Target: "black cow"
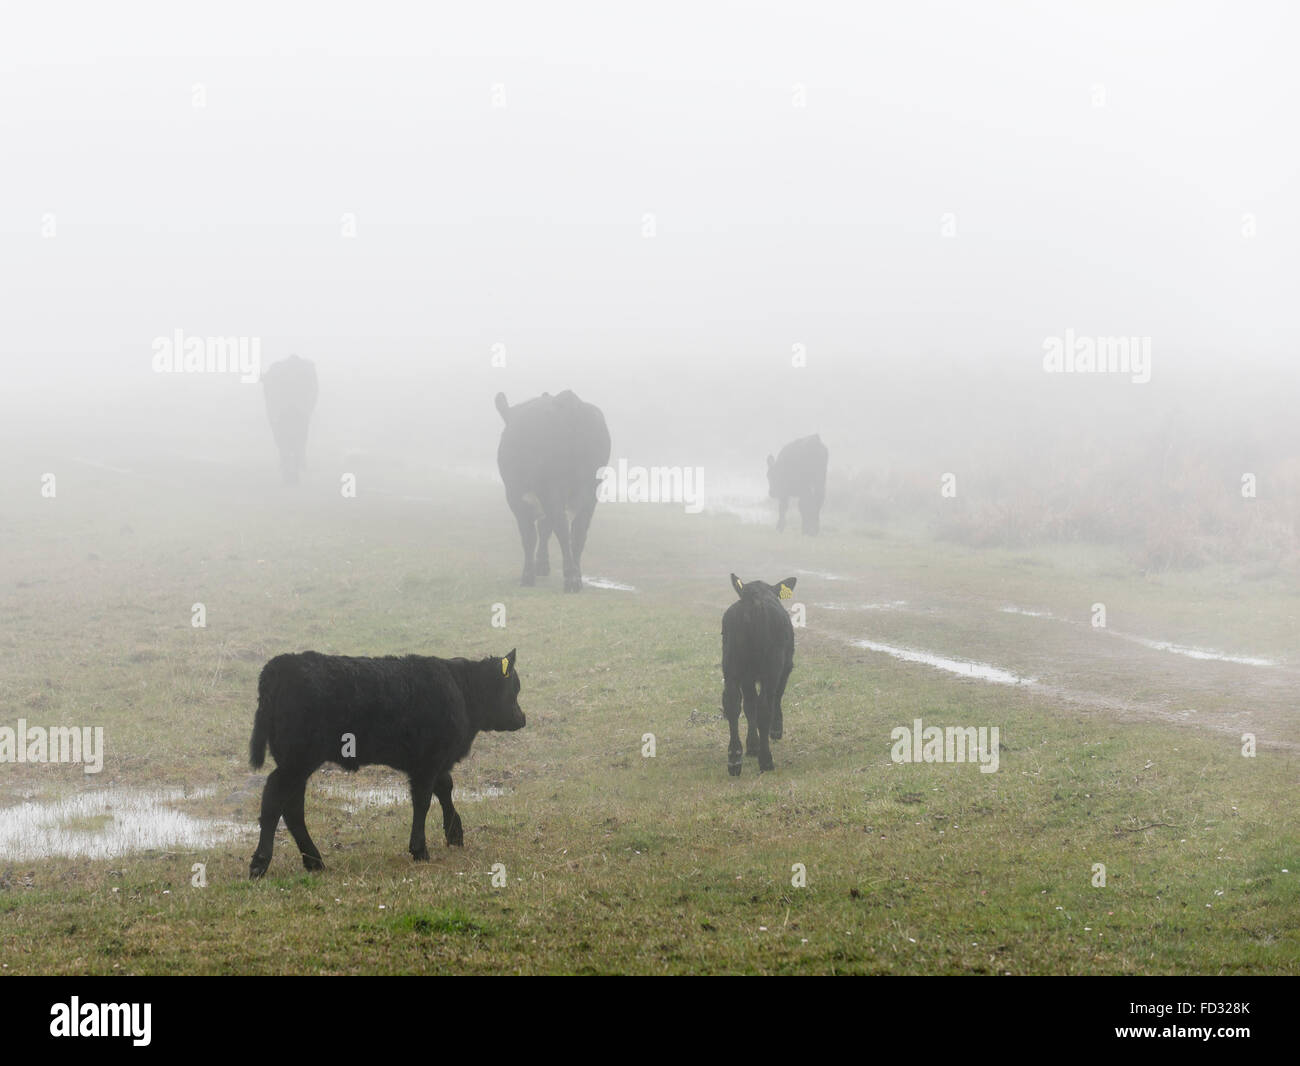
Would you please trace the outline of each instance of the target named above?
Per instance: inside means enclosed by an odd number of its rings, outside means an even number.
[[[611,444],[603,414],[598,407],[580,400],[571,390],[552,396],[547,392],[538,398],[510,407],[503,392],[496,395],[495,405],[505,423],[498,450],[498,464],[508,503],[518,522],[525,559],[520,585],[533,586],[537,575],[549,575],[548,541],[553,531],[558,540],[563,558],[565,592],[582,590],[581,556],[597,500],[598,470],[608,464]]]
[[[780,500],[780,509],[777,530],[784,530],[786,513],[790,497],[798,498],[803,534],[816,535],[820,529],[820,512],[824,502],[828,460],[828,450],[817,434],[794,441],[783,447],[777,457],[767,456],[769,491],[770,497]]]
[[[415,860],[428,861],[424,824],[432,796],[439,798],[447,845],[463,845],[462,821],[452,805],[451,768],[468,754],[478,731],[514,731],[526,725],[517,702],[520,686],[513,649],[504,659],[492,657],[477,661],[417,656],[371,658],[322,655],[312,651],[276,656],[264,666],[259,679],[259,698],[250,745],[250,761],[255,770],[263,765],[268,744],[278,766],[266,779],[260,814],[261,836],[250,865],[250,878],[263,876],[271,860],[276,829],[282,814],[309,870],[323,869],[323,861],[304,824],[304,801],[307,779],[323,763],[332,762],[350,771],[364,765],[381,764],[403,771],[409,776],[413,813],[409,850]]]
[[[268,366],[261,378],[268,417],[280,456],[282,481],[287,485],[296,484],[305,465],[305,450],[309,424],[316,403],[318,390],[316,370],[312,362],[294,355]]]
[[[797,580],[792,576],[774,586],[760,581],[743,582],[733,573],[729,576],[739,599],[725,611],[722,622],[723,709],[731,730],[727,768],[732,776],[740,775],[743,759],[737,723],[742,706],[749,726],[744,754],[758,756],[760,772],[774,769],[768,740],[783,737],[782,697],[793,666],[794,638],[793,625],[781,601],[791,597]]]

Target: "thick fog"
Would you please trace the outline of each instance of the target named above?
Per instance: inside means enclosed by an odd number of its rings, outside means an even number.
[[[321,394],[311,439],[316,467],[332,470],[350,453],[490,471],[500,425],[491,401],[571,388],[606,411],[615,454],[640,463],[713,463],[761,479],[765,455],[793,437],[818,431],[831,449],[832,478],[910,469],[927,491],[959,463],[1007,474],[1021,461],[1075,466],[1198,453],[1221,480],[1260,470],[1294,493],[1300,145],[1291,133],[1300,80],[1293,54],[1297,20],[1289,4],[1167,3],[488,5],[223,5],[200,15],[165,3],[10,10],[0,45],[0,269],[3,273],[0,414],[5,451],[138,463],[158,453],[274,471],[260,388],[229,373],[158,373],[155,342],[175,336],[256,338],[263,366],[294,352],[317,363]],[[1145,373],[1048,373],[1044,352],[1065,335],[1144,339]]]

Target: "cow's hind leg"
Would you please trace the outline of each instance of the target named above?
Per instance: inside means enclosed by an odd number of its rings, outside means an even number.
[[[583,502],[573,519],[571,530],[571,550],[575,572],[578,578],[578,588],[581,589],[581,559],[597,501],[594,492],[590,499]]]
[[[799,499],[802,533],[806,535],[818,535],[820,530],[820,513],[825,492],[814,487]]]
[[[563,561],[564,592],[581,592],[582,584],[580,572],[573,556],[569,522],[562,498],[558,493],[553,493],[546,503],[546,517],[553,529],[560,547]]]
[[[307,776],[286,779],[282,785],[283,811],[286,824],[301,854],[304,868],[313,871],[324,869],[324,864],[319,851],[310,836],[305,825],[304,808]]]
[[[261,832],[258,845],[250,862],[250,878],[255,879],[264,876],[272,857],[275,833],[279,823],[282,811],[282,802],[280,788],[283,773],[277,768],[268,775],[264,788],[261,804],[260,822]]]
[[[510,498],[508,502],[516,518],[520,533],[524,556],[524,566],[520,582],[521,586],[533,586],[535,582],[535,571],[534,556],[537,538],[537,526],[536,515],[528,501],[521,498]]]
[[[728,678],[724,683],[724,688],[722,697],[724,714],[728,721],[730,732],[730,740],[728,754],[728,771],[731,776],[737,776],[741,773],[743,762],[743,751],[739,735],[738,722],[741,711],[742,698],[739,684]]]
[[[552,534],[552,529],[549,521],[544,514],[537,521],[538,542],[537,540],[535,572],[537,576],[546,576],[550,575],[549,554],[549,541]]]
[[[418,861],[429,861],[430,857],[427,848],[425,829],[427,815],[434,789],[432,777],[417,777],[413,775],[410,779],[410,789],[413,808],[413,816],[409,847],[412,857]]]
[[[452,793],[453,783],[449,773],[444,772],[435,779],[434,792],[438,799],[443,813],[443,823],[446,842],[448,846],[463,846],[463,830],[461,820],[452,803]]]

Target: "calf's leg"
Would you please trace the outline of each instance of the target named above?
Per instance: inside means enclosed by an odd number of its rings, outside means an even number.
[[[784,666],[778,683],[776,687],[769,736],[774,740],[780,740],[783,735],[783,722],[782,699],[792,668],[792,661]]]
[[[745,754],[750,757],[758,756],[759,750],[758,723],[759,719],[759,699],[753,682],[749,682],[743,687],[744,699],[744,710],[748,727],[745,748]]]
[[[258,845],[252,857],[250,865],[250,879],[257,879],[264,875],[272,858],[275,833],[279,823],[282,811],[282,801],[280,793],[281,771],[277,768],[269,774],[265,784],[261,804],[260,822],[261,832]]]
[[[738,729],[738,721],[741,710],[741,690],[739,684],[731,679],[725,679],[722,698],[723,710],[729,724],[730,736],[728,755],[728,771],[731,776],[738,776],[741,772],[743,761],[743,752]]]
[[[772,715],[772,709],[778,684],[778,675],[765,673],[761,678],[761,692],[756,698],[759,737],[758,754],[760,771],[770,771],[775,768],[770,749],[769,742]]]
[[[301,854],[304,868],[311,871],[324,869],[324,864],[319,851],[309,835],[305,824],[304,809],[306,780],[305,776],[285,780],[281,786],[284,818],[287,826]]]
[[[444,772],[435,779],[433,788],[442,809],[444,830],[447,845],[463,846],[463,830],[461,820],[452,803],[452,793],[453,783],[449,773]]]
[[[432,777],[410,777],[410,787],[413,809],[413,816],[409,848],[412,857],[417,861],[429,861],[430,857],[427,849],[425,829],[427,815],[434,789]]]

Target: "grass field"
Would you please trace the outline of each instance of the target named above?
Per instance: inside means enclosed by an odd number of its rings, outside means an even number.
[[[0,964],[5,974],[64,973],[1293,973],[1300,972],[1300,730],[1299,589],[1286,577],[1252,581],[1226,568],[1143,577],[1116,551],[1086,546],[1023,552],[972,551],[899,529],[856,526],[828,511],[820,539],[663,505],[601,505],[594,522],[584,572],[633,587],[562,595],[557,575],[521,590],[516,530],[496,485],[426,474],[414,488],[364,473],[354,500],[322,474],[290,495],[245,472],[158,460],[130,471],[61,463],[57,498],[43,499],[30,472],[6,473],[0,568],[0,725],[103,725],[107,756],[98,776],[71,765],[0,764],[0,819],[86,791],[168,790],[158,807],[225,831],[218,842],[167,844],[102,858],[41,853],[49,832],[0,838]],[[466,843],[416,865],[405,852],[410,808],[392,772],[322,770],[308,786],[307,821],[328,869],[307,875],[283,826],[267,879],[247,881],[262,778],[246,764],[258,670],[274,653],[303,649],[354,654],[500,655],[517,646],[526,730],[482,735],[455,777]],[[718,631],[732,572],[771,581],[795,574],[804,610],[774,773],[727,777]],[[892,762],[890,731],[919,719],[933,726],[999,726],[999,767]],[[1026,681],[989,684],[857,646],[854,639],[993,665]],[[121,815],[113,805],[67,819],[64,838],[93,843]],[[1242,757],[1242,733],[1258,736],[1258,755]],[[191,626],[193,604],[205,606],[206,628]],[[506,628],[491,626],[496,603],[505,604]],[[1097,603],[1106,605],[1106,628],[1091,624]]]

